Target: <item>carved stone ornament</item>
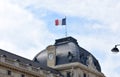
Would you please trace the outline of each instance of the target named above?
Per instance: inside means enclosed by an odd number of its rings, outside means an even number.
[[[89,54],[87,62],[88,66],[88,67],[96,69],[96,68],[93,61],[93,57],[90,55]]]
[[[55,50],[55,46],[51,45],[46,48],[49,52],[50,51]]]

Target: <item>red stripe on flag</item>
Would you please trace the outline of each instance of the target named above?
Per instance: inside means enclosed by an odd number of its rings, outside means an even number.
[[[59,24],[59,20],[57,18],[55,21],[55,25],[58,26]]]

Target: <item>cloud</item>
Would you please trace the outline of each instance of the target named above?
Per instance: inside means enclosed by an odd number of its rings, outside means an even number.
[[[41,8],[44,9],[50,10],[60,14],[60,13],[67,16],[71,16],[84,17],[91,20],[92,19],[96,20],[101,22],[103,24],[98,24],[97,23],[93,28],[97,30],[98,28],[99,26],[99,28],[103,28],[107,31],[110,31],[116,33],[120,32],[119,30],[120,26],[119,27],[120,23],[120,19],[119,15],[120,11],[119,12],[120,5],[120,1],[118,0],[92,0],[94,1],[86,0],[72,0],[66,1],[62,0],[58,1],[54,0],[49,1],[45,0],[44,1],[40,0],[26,0],[20,1],[12,0],[13,3],[16,3],[24,8],[27,7],[31,6],[35,8],[33,9],[36,9],[40,10]],[[92,28],[91,26],[88,27]],[[96,25],[98,26],[96,27],[95,27]]]
[[[51,37],[54,37],[48,30],[44,21],[40,19],[35,18],[33,14],[25,9],[26,8],[23,8],[17,4],[12,3],[8,1],[0,1],[0,36],[1,36],[0,40],[0,44],[1,48],[8,51],[15,52],[15,53],[25,57],[27,58],[31,58],[32,60],[33,56],[33,55],[37,54],[39,51],[43,49],[47,45],[49,40],[54,39]],[[48,37],[48,40],[45,41],[45,38]],[[26,55],[29,54],[30,56]]]
[[[100,64],[102,69],[102,71],[105,75],[105,76],[109,77],[113,76],[115,77],[119,77],[119,70],[115,70],[118,69],[119,69],[120,65],[119,59],[120,57],[120,53],[117,53],[115,54],[111,52],[111,48],[115,46],[111,46],[115,44],[111,44],[110,40],[108,38],[108,40],[104,38],[101,38],[93,36],[85,36],[77,35],[73,35],[78,41],[80,46],[84,48],[94,55],[96,57]]]
[[[112,76],[119,77],[119,70],[115,70],[118,69],[119,69],[120,65],[119,58],[120,54],[107,54],[107,57],[103,59],[106,59],[101,63],[104,69],[103,72],[107,73],[106,74],[106,76],[111,77]]]
[[[16,54],[20,54],[22,56],[32,59],[33,55],[37,54],[37,53],[48,45],[53,43],[55,36],[59,37],[60,36],[55,33],[54,35],[49,31],[45,20],[38,18],[34,17],[39,15],[40,17],[47,16],[47,13],[43,15],[44,14],[35,14],[30,11],[31,10],[26,8],[31,7],[29,6],[33,7],[32,9],[38,10],[45,9],[55,13],[65,15],[69,17],[76,17],[81,18],[81,17],[86,19],[90,21],[88,22],[93,22],[93,20],[96,20],[95,23],[90,23],[86,22],[86,24],[81,26],[74,27],[74,30],[73,29],[73,27],[69,27],[72,29],[71,31],[76,31],[71,33],[71,35],[77,38],[79,42],[80,46],[81,46],[87,49],[92,53],[98,53],[96,56],[100,56],[102,55],[98,55],[99,53],[103,55],[105,57],[104,61],[99,58],[101,62],[103,71],[108,77],[115,76],[113,77],[117,77],[119,76],[115,69],[120,66],[119,60],[116,60],[116,56],[110,55],[112,53],[109,53],[114,44],[120,42],[119,40],[120,16],[119,17],[120,12],[119,7],[120,9],[120,1],[118,0],[92,0],[94,1],[88,0],[71,0],[67,1],[63,0],[49,0],[51,1],[45,0],[13,0],[7,1],[9,0],[2,0],[4,1],[0,1],[0,37],[1,35],[0,42],[0,47],[4,49],[13,52],[13,50]],[[78,35],[74,33],[78,31]],[[96,23],[96,21],[100,22],[101,23]],[[118,53],[117,58],[120,58],[118,55],[119,55]],[[80,34],[81,31],[85,31],[81,33]],[[80,22],[76,23],[79,24]],[[74,24],[71,25],[74,26]],[[113,63],[116,62],[116,64]],[[27,55],[29,54],[30,56]]]

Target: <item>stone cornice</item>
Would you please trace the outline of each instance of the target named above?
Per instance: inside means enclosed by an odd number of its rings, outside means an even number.
[[[103,73],[100,72],[95,69],[84,65],[78,62],[76,62],[67,64],[58,65],[54,67],[53,68],[60,71],[74,68],[75,69],[76,68],[80,68],[82,70],[95,74],[98,76],[103,77],[105,77]]]

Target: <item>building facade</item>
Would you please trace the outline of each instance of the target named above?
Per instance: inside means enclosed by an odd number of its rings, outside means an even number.
[[[0,77],[105,77],[103,73],[101,72],[101,68],[98,61],[97,60],[93,55],[86,50],[79,46],[77,42],[77,40],[72,37],[67,37],[65,38],[57,39],[54,45],[50,45],[36,55],[33,60],[30,60],[14,54],[6,51],[4,50],[0,50]]]

